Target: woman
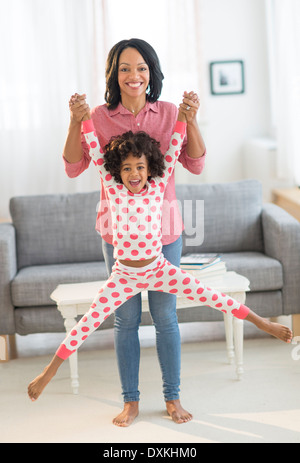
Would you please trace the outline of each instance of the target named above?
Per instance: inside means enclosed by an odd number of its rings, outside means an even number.
[[[142,130],[160,142],[162,153],[166,152],[177,117],[178,109],[171,103],[158,101],[162,88],[163,77],[156,51],[146,42],[139,39],[132,39],[119,42],[109,52],[106,65],[106,81],[105,104],[94,108],[91,115],[101,145],[105,146],[112,136],[119,135],[129,130],[135,132]],[[180,370],[180,336],[176,313],[176,296],[158,292],[148,292],[149,309],[156,331],[157,350],[162,373],[164,397],[168,413],[176,423],[182,423],[190,420],[193,416],[182,407],[179,398]],[[141,297],[137,295],[121,307],[115,314],[115,344],[124,401],[124,409],[112,422],[119,426],[129,426],[138,414],[139,393],[138,386],[140,351],[138,332],[141,316]],[[74,94],[70,100],[71,121],[63,153],[67,175],[72,178],[79,175],[89,166],[91,158],[88,153],[88,148],[81,134],[81,122],[88,108],[85,101],[85,95]],[[200,174],[204,168],[205,145],[196,121],[197,112],[200,104],[197,95],[193,92],[185,92],[181,108],[185,113],[187,121],[187,135],[178,161],[193,174]],[[162,220],[163,254],[173,264],[179,267],[182,246],[181,235],[183,227],[175,195],[175,180],[173,174],[166,189]],[[96,229],[101,233],[104,257],[109,275],[114,263],[113,255],[112,234],[109,212],[105,207],[108,203],[104,187],[101,184],[101,193],[100,210],[97,219]]]

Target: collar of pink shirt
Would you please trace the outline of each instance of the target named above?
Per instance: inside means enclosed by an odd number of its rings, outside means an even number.
[[[116,108],[111,110],[107,109],[108,113],[111,117],[113,117],[119,114],[124,114],[124,115],[128,114],[132,114],[128,109],[123,106],[121,102],[120,102]],[[150,103],[147,101],[145,106],[143,107],[139,113],[140,114],[146,112],[150,110],[154,112],[154,113],[158,113],[159,111],[157,102],[153,103]]]

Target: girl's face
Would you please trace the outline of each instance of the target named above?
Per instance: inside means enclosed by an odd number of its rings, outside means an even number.
[[[134,48],[127,48],[120,54],[118,66],[118,81],[122,99],[125,97],[134,98],[145,95],[150,79],[150,73],[149,68],[141,54]]]
[[[149,170],[147,158],[144,154],[139,158],[129,154],[126,159],[122,162],[120,171],[120,175],[123,183],[128,190],[132,193],[139,193],[143,189],[147,182],[148,178],[151,174]]]

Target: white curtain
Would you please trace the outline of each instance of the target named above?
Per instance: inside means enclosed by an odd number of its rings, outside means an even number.
[[[68,99],[73,92],[87,93],[90,106],[104,103],[105,80],[104,76],[106,56],[110,48],[118,41],[125,38],[137,37],[149,41],[158,53],[165,76],[163,93],[161,98],[178,104],[184,90],[195,90],[201,93],[202,66],[199,34],[201,6],[201,0],[152,0],[148,7],[136,0],[38,0],[0,0],[0,37],[1,41],[0,60],[2,67],[0,78],[0,218],[9,218],[8,204],[10,197],[18,195],[58,193],[96,190],[100,186],[95,170],[90,168],[76,179],[69,179],[63,170],[62,153],[69,122]]]
[[[300,185],[300,139],[299,135],[300,123],[300,0],[272,0],[273,4],[273,12],[275,49],[274,58],[275,65],[273,71],[275,74],[275,102],[276,118],[275,123],[278,146],[277,165],[277,171],[278,177],[289,181],[293,181],[296,185]]]

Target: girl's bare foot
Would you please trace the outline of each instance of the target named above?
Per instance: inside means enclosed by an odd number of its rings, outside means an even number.
[[[139,411],[139,403],[138,401],[135,401],[131,402],[125,402],[123,411],[116,417],[113,420],[113,424],[120,427],[127,427],[131,425],[134,420],[138,415]]]
[[[283,341],[289,344],[292,340],[293,335],[291,330],[287,327],[283,325],[276,323],[267,320],[264,325],[265,331],[269,334],[274,336]]]
[[[33,401],[37,400],[40,395],[46,386],[55,375],[59,367],[63,363],[63,359],[55,355],[54,356],[50,363],[39,376],[38,376],[29,384],[28,388],[28,392],[29,398]]]
[[[175,423],[180,424],[185,423],[192,420],[193,416],[182,407],[179,399],[171,401],[167,401],[166,404],[167,411],[170,416]]]
[[[279,339],[287,343],[291,343],[293,335],[292,331],[287,327],[283,325],[273,322],[267,319],[261,317],[257,315],[250,311],[246,319],[247,320],[255,324],[258,328]]]
[[[54,375],[54,374],[49,373],[48,367],[46,367],[42,373],[38,376],[29,384],[28,388],[28,392],[29,398],[33,401],[37,400],[37,399],[40,395],[46,386],[50,381]]]

